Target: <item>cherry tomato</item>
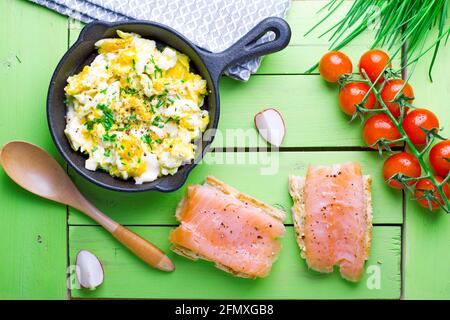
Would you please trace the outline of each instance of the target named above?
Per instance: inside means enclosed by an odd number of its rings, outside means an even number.
[[[363,136],[365,143],[369,146],[374,149],[378,149],[378,147],[375,143],[379,140],[383,138],[387,140],[395,140],[400,138],[401,136],[398,130],[387,115],[382,113],[371,116],[366,122],[363,129]]]
[[[396,180],[390,180],[388,183],[388,180],[396,174],[400,173],[408,177],[420,177],[421,173],[421,167],[419,162],[415,156],[406,152],[399,152],[391,156],[384,162],[383,169],[383,177],[386,182],[392,187],[397,189],[401,189],[402,185]],[[413,185],[416,181],[409,181],[408,184]]]
[[[403,121],[402,125],[409,138],[414,145],[424,145],[426,142],[426,134],[421,128],[428,130],[433,130],[431,129],[439,130],[439,121],[437,117],[430,111],[426,109],[414,109],[406,115]]]
[[[430,179],[424,179],[417,182],[416,187],[414,194],[417,199],[417,201],[422,207],[429,208],[429,204],[426,198],[418,199],[424,195],[422,191],[416,189],[429,190],[432,190],[434,194],[438,201],[431,201],[432,209],[434,210],[439,208],[438,202],[444,204],[443,200],[436,188],[432,183]],[[443,187],[444,193],[447,199],[450,198],[450,186],[446,183]],[[444,180],[441,176],[434,176],[437,182],[440,183]]]
[[[429,159],[432,166],[438,175],[445,177],[449,174],[450,168],[450,140],[446,140],[438,143],[430,149]]]
[[[405,81],[401,79],[391,79],[393,80],[388,80],[380,93],[381,97],[383,101],[394,117],[398,118],[400,115],[400,107],[399,103],[392,102],[397,95],[398,98],[401,94],[412,99],[406,101],[411,105],[414,97],[413,88],[407,82],[404,87]],[[405,106],[404,111],[405,115],[409,108]],[[403,86],[404,86],[402,93],[399,93]]]
[[[337,83],[341,75],[351,73],[353,68],[352,63],[348,56],[341,52],[337,51],[330,51],[323,56],[320,61],[319,66],[319,71],[322,77],[327,81],[333,83]]]
[[[361,71],[364,70],[372,83],[374,83],[378,77],[383,71],[388,63],[390,59],[389,55],[384,52],[385,51],[375,49],[366,52],[361,56],[359,64],[359,70],[362,77],[365,78],[365,74]],[[377,83],[380,83],[384,81],[384,76],[381,76]],[[389,63],[389,68],[391,68],[393,64]]]
[[[353,115],[356,109],[356,105],[362,102],[363,99],[367,93],[370,89],[370,87],[368,84],[361,82],[352,82],[345,85],[341,90],[339,94],[339,103],[342,111],[348,115]],[[376,96],[371,91],[367,100],[363,106],[368,109],[373,109],[376,104]]]

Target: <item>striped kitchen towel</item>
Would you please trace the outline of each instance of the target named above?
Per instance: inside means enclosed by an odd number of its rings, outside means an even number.
[[[229,47],[259,22],[270,15],[284,18],[290,6],[290,0],[29,0],[45,6],[67,16],[87,23],[95,20],[114,21],[138,19],[158,22],[169,26],[181,33],[200,47],[213,52],[221,52]],[[251,74],[256,72],[261,62],[261,58],[257,58],[230,67],[225,73],[232,78],[244,81],[248,80]],[[268,33],[259,40],[262,42],[270,40],[273,34]]]

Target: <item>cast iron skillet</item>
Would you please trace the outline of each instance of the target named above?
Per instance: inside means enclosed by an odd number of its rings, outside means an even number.
[[[271,17],[262,21],[249,32],[228,49],[220,53],[211,53],[197,47],[191,42],[176,31],[162,24],[144,21],[133,21],[118,23],[92,22],[84,27],[75,43],[61,59],[52,77],[49,88],[47,100],[47,116],[50,132],[58,150],[69,164],[81,175],[93,183],[111,190],[129,192],[135,192],[155,190],[165,192],[175,191],[184,184],[189,173],[202,158],[206,152],[214,137],[214,132],[217,127],[219,118],[219,97],[218,82],[221,75],[226,68],[241,61],[275,52],[283,49],[288,45],[291,34],[289,26],[283,19]],[[108,173],[100,171],[90,171],[84,168],[86,156],[72,149],[64,133],[66,124],[65,117],[66,111],[64,89],[68,77],[81,71],[84,66],[90,64],[97,54],[94,43],[99,40],[105,38],[117,37],[116,30],[138,33],[144,38],[155,40],[159,49],[167,45],[174,48],[190,57],[192,69],[206,79],[209,92],[204,104],[210,115],[210,121],[207,132],[198,143],[196,159],[193,163],[182,166],[176,174],[162,177],[152,182],[136,185],[132,179],[124,180],[112,177]],[[275,40],[261,44],[256,44],[256,40],[269,31],[275,32]]]

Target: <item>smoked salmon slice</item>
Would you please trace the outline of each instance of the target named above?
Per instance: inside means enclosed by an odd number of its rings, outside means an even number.
[[[267,276],[281,248],[280,244],[277,239],[285,233],[283,222],[285,216],[283,212],[240,192],[212,177],[207,177],[204,185],[192,185],[188,187],[186,194],[177,207],[176,216],[181,224],[169,234],[169,239],[173,245],[171,250],[190,259],[202,259],[214,262],[218,268],[238,276],[253,278]]]
[[[302,256],[311,269],[321,272],[328,273],[333,271],[333,266],[339,266],[342,277],[351,281],[359,281],[364,271],[364,264],[369,256],[371,243],[372,225],[371,193],[370,188],[371,180],[369,176],[363,176],[359,163],[347,163],[328,166],[310,166],[305,177],[290,176],[289,181],[289,190],[294,203],[292,210],[295,229]]]

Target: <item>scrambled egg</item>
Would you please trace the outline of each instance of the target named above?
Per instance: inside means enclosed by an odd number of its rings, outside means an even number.
[[[65,88],[67,109],[65,133],[74,150],[79,150],[89,156],[85,163],[85,167],[90,170],[103,169],[113,176],[125,179],[132,177],[137,184],[153,181],[164,175],[175,174],[180,166],[193,161],[196,147],[194,141],[200,137],[209,123],[208,111],[200,109],[207,93],[206,81],[196,74],[190,72],[189,57],[167,46],[162,52],[156,48],[154,41],[141,38],[139,35],[117,31],[120,38],[102,39],[96,43],[99,54],[89,66],[85,66],[79,74],[69,77]]]

